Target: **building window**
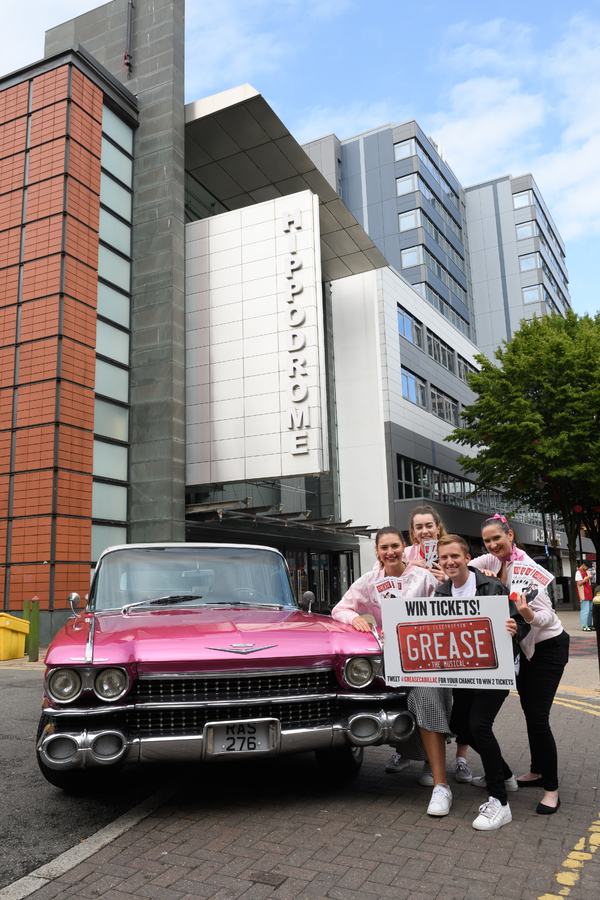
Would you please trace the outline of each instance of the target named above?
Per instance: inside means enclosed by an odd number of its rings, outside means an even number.
[[[443,219],[446,224],[461,241],[462,239],[462,231],[461,226],[457,224],[453,218],[448,212],[434,193],[420,176],[418,176],[418,189]]]
[[[539,267],[539,257],[536,252],[529,254],[523,255],[519,257],[519,261],[520,271],[523,272],[529,271]]]
[[[525,191],[513,194],[513,205],[514,209],[520,209],[532,205],[531,194],[530,190]]]
[[[411,138],[411,139],[403,141],[394,145],[394,156],[396,161],[402,160],[416,154],[415,145],[415,140]]]
[[[431,386],[430,394],[431,398],[431,411],[440,418],[456,426],[458,425],[458,415],[459,409],[458,402],[453,399],[434,386]]]
[[[423,350],[423,331],[422,324],[409,313],[398,305],[397,311],[398,317],[398,325],[399,333],[409,341]]]
[[[414,209],[407,213],[403,213],[399,214],[399,231],[402,232],[416,228],[421,225],[421,214],[419,209]]]
[[[416,181],[417,176],[413,174],[411,175],[396,179],[397,192],[397,196],[401,196],[417,190]]]
[[[426,383],[421,379],[402,366],[401,369],[403,397],[408,400],[426,409],[427,407]]]
[[[516,226],[517,240],[521,240],[535,236],[538,232],[537,227],[537,223],[534,221],[531,221],[517,225]]]
[[[423,248],[423,259],[426,265],[456,296],[467,307],[467,297],[466,292],[458,282],[449,273],[446,268],[441,265],[429,252],[426,248]]]
[[[537,285],[529,287],[522,289],[523,303],[529,303],[540,302],[542,299],[540,295],[541,285]]]
[[[430,331],[428,329],[427,338],[427,347],[429,356],[453,374],[455,373],[455,367],[454,352],[449,346]]]
[[[423,247],[420,245],[401,251],[401,264],[402,268],[409,268],[421,264],[423,261]]]
[[[471,332],[469,323],[462,317],[454,311],[448,302],[445,300],[425,282],[413,284],[413,288],[469,339],[471,338]]]
[[[464,382],[468,385],[468,374],[478,374],[478,369],[459,355],[458,356],[458,377]]]
[[[464,261],[451,244],[450,244],[442,233],[424,213],[422,216],[422,226],[430,235],[447,255],[464,274],[465,272],[465,266]]]

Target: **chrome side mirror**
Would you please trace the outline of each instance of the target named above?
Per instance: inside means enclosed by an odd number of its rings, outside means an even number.
[[[311,612],[311,607],[315,600],[315,595],[312,591],[307,591],[303,593],[301,600],[300,599],[299,603],[300,608],[307,612]]]
[[[81,602],[81,598],[77,593],[72,592],[67,599],[70,607],[73,613],[73,618],[77,619],[79,617],[75,610],[77,608],[78,608]]]

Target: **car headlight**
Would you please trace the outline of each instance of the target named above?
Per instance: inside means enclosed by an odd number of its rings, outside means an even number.
[[[64,668],[54,671],[50,676],[47,682],[47,690],[54,701],[61,702],[68,702],[76,698],[81,691],[82,685],[82,681],[79,674],[76,670]]]
[[[100,699],[111,701],[118,699],[124,694],[128,686],[128,678],[126,674],[123,670],[115,668],[106,668],[97,675],[94,682],[94,691]]]
[[[362,657],[348,659],[344,668],[344,677],[348,684],[358,688],[367,686],[372,680],[374,676],[373,665],[369,659]]]

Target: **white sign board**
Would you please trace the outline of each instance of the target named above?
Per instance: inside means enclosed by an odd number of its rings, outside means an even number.
[[[313,475],[328,471],[328,454],[319,218],[319,198],[308,190],[186,224],[186,483],[200,484]]]
[[[384,639],[384,660],[386,681],[389,685],[511,689],[515,687],[515,676],[512,640],[506,628],[506,620],[509,616],[508,598],[504,596],[484,597],[465,597],[401,598],[392,586],[392,590],[380,593]]]

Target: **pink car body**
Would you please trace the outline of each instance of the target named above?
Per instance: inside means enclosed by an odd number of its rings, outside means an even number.
[[[64,626],[48,649],[43,710],[37,742],[38,762],[47,780],[66,789],[87,770],[130,762],[209,760],[313,751],[322,762],[359,769],[364,745],[385,743],[396,744],[415,730],[404,692],[385,687],[380,641],[372,634],[361,633],[328,617],[300,609],[293,596],[285,561],[278,551],[263,547],[182,544],[178,545],[132,545],[107,549],[99,561],[86,610]],[[174,594],[184,582],[190,593]]]

